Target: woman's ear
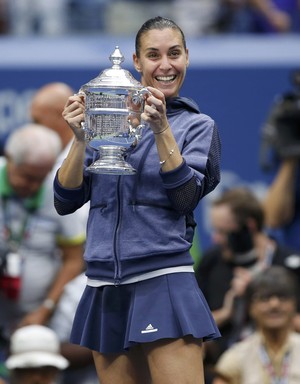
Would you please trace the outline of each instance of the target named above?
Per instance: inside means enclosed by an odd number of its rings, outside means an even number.
[[[133,63],[135,68],[137,72],[141,72],[141,68],[139,63],[139,59],[137,58],[136,54],[133,54]]]
[[[186,67],[190,66],[189,65],[189,52],[187,48],[186,50]]]

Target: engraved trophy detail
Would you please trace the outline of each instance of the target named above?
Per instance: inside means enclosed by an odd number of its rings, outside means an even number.
[[[125,58],[117,45],[114,51],[109,58],[112,63],[112,67],[103,71],[96,77],[81,87],[79,93],[85,94],[85,120],[82,124],[85,134],[85,138],[89,146],[99,151],[99,159],[89,166],[87,170],[94,173],[102,174],[131,175],[137,172],[125,159],[128,148],[137,144],[141,137],[144,125],[141,119],[141,115],[143,111],[145,94],[151,94],[145,87],[132,76],[130,72],[120,67]]]

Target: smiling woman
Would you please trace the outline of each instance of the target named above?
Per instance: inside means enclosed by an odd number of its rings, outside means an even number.
[[[146,22],[137,35],[135,45],[136,51],[133,57],[134,65],[137,71],[141,73],[141,82],[146,85],[154,87],[162,91],[166,97],[171,97],[178,96],[179,92],[184,80],[188,63],[188,50],[186,46],[185,38],[181,30],[176,28],[169,23],[162,24],[157,21],[156,24]]]
[[[93,350],[94,359],[101,384],[167,383],[189,384],[204,383],[202,357],[203,351],[202,342],[216,338],[220,335],[207,304],[196,282],[190,250],[193,241],[195,225],[193,213],[201,198],[211,192],[219,184],[220,144],[218,130],[212,118],[200,112],[194,100],[178,96],[184,80],[189,59],[183,32],[172,20],[156,17],[145,22],[136,35],[136,50],[133,56],[134,66],[141,75],[141,84],[150,91],[145,96],[144,108],[141,117],[147,124],[138,145],[129,148],[126,159],[138,172],[130,176],[93,175],[84,171],[95,159],[84,141],[81,126],[85,113],[85,98],[81,95],[71,96],[66,104],[63,115],[76,137],[68,155],[58,172],[54,182],[55,204],[58,213],[63,215],[71,213],[89,200],[91,205],[85,256],[88,280],[87,285],[75,316],[71,338],[72,342],[83,345]]]

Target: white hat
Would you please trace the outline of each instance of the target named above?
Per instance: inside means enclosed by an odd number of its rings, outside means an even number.
[[[17,368],[35,368],[45,366],[52,366],[61,370],[66,368],[69,364],[68,360],[63,357],[60,353],[60,343],[55,332],[46,326],[38,325],[29,325],[16,330],[11,337],[10,346],[10,356],[6,361],[6,367],[11,370]]]

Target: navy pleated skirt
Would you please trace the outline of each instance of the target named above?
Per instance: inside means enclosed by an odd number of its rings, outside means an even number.
[[[215,323],[205,299],[199,288],[193,273],[180,272],[164,275],[135,283],[116,286],[110,285],[97,288],[88,286],[86,287],[79,304],[75,315],[70,342],[104,353],[121,353],[138,343],[144,343],[166,338],[180,338],[186,335],[191,335],[205,341],[220,337],[219,331]]]

